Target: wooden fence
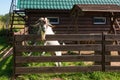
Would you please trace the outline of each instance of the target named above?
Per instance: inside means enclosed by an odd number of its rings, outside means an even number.
[[[120,35],[104,34],[58,34],[54,35],[48,35],[46,36],[46,40],[57,40],[61,42],[66,42],[66,44],[64,45],[49,45],[45,46],[41,45],[37,46],[27,45],[23,44],[24,41],[39,41],[41,40],[39,35],[15,35],[14,40],[14,76],[18,75],[19,74],[38,73],[55,73],[72,72],[85,72],[102,71],[120,71],[120,66],[108,65],[105,63],[112,62],[120,62],[120,56],[118,55],[115,56],[110,54],[111,51],[120,51],[120,45],[113,45],[113,42],[117,40],[120,40]],[[46,66],[40,67],[42,66],[36,67],[32,67],[24,66],[24,64],[29,63],[35,62],[39,63],[44,62],[79,62],[81,61],[90,61],[97,62],[101,63],[99,65],[93,64],[95,65],[83,66],[74,66],[76,65],[70,66],[63,66],[59,67],[51,66]],[[44,51],[48,52],[59,51],[93,51],[97,52],[93,54],[95,54],[97,55],[72,55],[54,56],[23,56],[22,53],[29,52],[27,53],[36,52],[42,52]],[[91,41],[94,43],[92,44],[88,44],[82,43],[85,41]],[[100,53],[98,54],[96,54],[98,52]],[[108,53],[109,51],[109,55]]]

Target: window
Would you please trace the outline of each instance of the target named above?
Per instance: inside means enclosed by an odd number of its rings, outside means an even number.
[[[59,17],[47,17],[49,20],[51,24],[59,24]]]
[[[106,17],[94,17],[93,20],[93,24],[106,24]]]

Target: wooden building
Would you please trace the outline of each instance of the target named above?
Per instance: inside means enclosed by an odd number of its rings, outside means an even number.
[[[99,33],[103,32],[112,33],[120,33],[119,29],[120,31],[120,6],[115,5],[111,4],[113,5],[108,4],[110,5],[102,5],[84,4],[80,5],[82,4],[76,4],[78,5],[74,5],[73,9],[71,11],[71,16],[75,17],[75,21],[74,19],[76,27],[74,28],[76,28],[76,32],[79,33]]]
[[[93,33],[110,32],[115,33],[113,29],[113,27],[120,25],[120,18],[119,20],[120,14],[120,5],[119,0],[85,0],[87,1],[81,0],[30,0],[32,1],[26,0],[18,0],[17,3],[17,8],[20,10],[15,10],[14,13],[21,14],[21,12],[24,12],[25,16],[23,17],[25,21],[25,26],[29,28],[29,30],[31,29],[30,26],[36,22],[40,17],[46,17],[50,20],[51,24],[55,25],[57,27],[53,28],[55,33],[83,33],[81,34],[88,33]],[[116,20],[117,22],[116,24],[115,22]],[[115,26],[113,26],[114,24],[115,23]]]

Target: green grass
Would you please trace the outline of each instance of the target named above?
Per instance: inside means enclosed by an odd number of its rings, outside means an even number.
[[[44,74],[33,74],[19,75],[17,79],[18,80],[52,80],[56,78],[58,78],[62,80],[120,80],[120,72],[101,72],[97,71],[99,72],[93,72],[81,73],[83,72],[75,73],[63,73],[65,74],[61,73],[63,74],[58,73],[46,74],[48,73]],[[10,79],[12,75],[13,65],[13,57],[11,56],[9,57],[8,57],[4,60],[0,62],[0,80],[8,80]],[[35,64],[30,65],[33,66],[37,64]],[[46,64],[47,66],[50,64]]]
[[[12,74],[12,73],[13,59],[11,55],[10,57],[8,57],[0,62],[0,80],[9,80],[11,78]]]
[[[21,79],[28,80],[51,80],[55,78],[59,78],[63,80],[120,80],[120,77],[117,76],[120,76],[120,74],[118,73],[112,72],[114,73],[104,72],[93,72],[91,73],[71,73],[57,74],[44,74],[40,75],[42,74],[34,75],[36,74],[31,75],[27,75],[21,76],[20,77],[18,80],[21,78]]]
[[[4,49],[8,46],[7,39],[8,38],[4,36],[0,36],[0,51]]]
[[[16,79],[18,80],[51,80],[55,78],[59,78],[63,80],[120,80],[120,73],[115,72],[109,73],[111,72],[95,72],[91,73],[71,73],[57,74],[58,73],[54,74],[35,74],[21,75]],[[0,63],[0,80],[9,80],[12,75],[11,76],[12,72],[12,64],[13,66],[12,60],[13,62],[12,56],[11,56],[7,58],[1,62]]]

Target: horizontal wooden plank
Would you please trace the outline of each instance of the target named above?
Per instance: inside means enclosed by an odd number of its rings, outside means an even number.
[[[66,31],[62,31],[56,30],[56,34],[74,34],[72,33],[77,34],[101,34],[102,32],[106,32],[107,33],[109,31],[82,31],[82,30],[77,32],[76,30],[67,30],[66,28]]]
[[[111,26],[109,24],[105,25],[107,24],[103,25],[98,25],[86,24],[77,24],[78,27],[82,27],[85,28],[86,26],[90,28],[91,28],[95,27],[93,28],[97,27],[101,27],[106,26],[105,28],[107,28]],[[56,27],[55,28],[60,26],[66,26],[70,27],[73,26],[71,27],[75,26],[74,27],[77,25],[73,24],[75,22],[71,23],[69,24],[71,25],[67,24],[60,24],[56,25]],[[53,28],[53,29],[54,29],[54,28]]]
[[[116,40],[120,40],[120,34],[115,35],[117,34],[106,34],[105,37],[106,40],[114,40],[112,41]]]
[[[106,56],[105,59],[106,62],[120,62],[120,56],[119,55],[117,56]]]
[[[81,25],[87,24],[91,24],[91,22],[87,20],[85,21],[78,21],[79,23],[77,24],[83,24]],[[69,24],[70,22],[71,21],[69,20],[65,21],[62,21],[59,23],[64,24]],[[74,24],[75,24],[75,21],[74,21],[70,23]]]
[[[53,35],[46,35],[46,40],[102,40],[102,38],[101,34],[57,34]],[[19,41],[28,40],[34,40],[32,39],[37,40],[41,40],[40,37],[40,35],[15,35],[15,41]]]
[[[91,19],[91,21],[94,20],[90,17],[87,17],[86,16],[78,18],[78,21],[89,21],[89,23]],[[59,17],[60,22],[65,21],[71,21],[73,20],[69,20],[74,18],[70,17],[65,16],[67,17],[64,16],[64,18],[62,15],[60,19]],[[37,15],[38,15],[38,16],[34,16],[30,17],[30,19],[34,21],[37,20],[38,20],[39,17],[37,17],[39,16],[41,17],[43,16],[41,16],[40,15],[40,13],[36,14]],[[34,14],[35,13],[31,14],[32,15],[34,15]],[[43,12],[43,14],[44,14],[44,13]],[[75,21],[73,21],[73,22],[74,22]]]
[[[91,50],[97,51],[101,51],[102,49],[100,44],[81,44],[77,45],[75,44],[73,45],[54,45],[40,46],[25,46],[17,45],[15,46],[15,50],[19,52],[40,52],[47,51],[45,52],[54,51],[82,51],[80,50],[85,51],[93,51]]]
[[[61,33],[66,34],[64,33],[68,34],[68,33],[65,32],[71,32],[69,34],[76,33],[77,34],[84,34],[82,33],[87,34],[85,33],[89,34],[94,33],[92,34],[97,33],[107,32],[109,31],[104,29],[104,30],[99,29],[99,30],[92,29],[94,30],[90,30],[78,29],[80,30],[76,29],[64,29],[66,30],[59,29],[54,30],[56,31],[56,35],[57,33],[60,34]]]
[[[49,39],[54,40],[102,40],[102,36],[99,34],[71,34],[67,35],[69,34],[65,34],[59,35],[61,34],[55,34],[57,35],[52,36],[54,35],[50,35],[46,36],[46,39],[49,40]]]
[[[88,72],[99,71],[103,70],[101,68],[101,66],[71,66],[69,67],[16,67],[15,70],[15,74],[26,74],[30,73],[28,74],[33,73],[59,73],[72,72]]]
[[[34,40],[41,40],[40,36],[41,37],[40,35],[32,34],[34,35],[30,34],[32,35],[16,35],[14,36],[15,42],[20,42],[29,40],[33,41]]]
[[[106,46],[106,51],[120,51],[120,45],[106,45],[105,48]]]
[[[86,27],[88,28],[83,28],[79,27],[78,29],[77,27],[78,31],[100,31],[98,30],[103,31],[109,31],[109,28],[99,28],[101,27],[96,28],[92,27],[94,28],[90,28]],[[69,28],[67,26],[65,27],[61,27],[53,29],[56,31],[57,30],[63,31],[70,30],[76,30],[76,28],[75,27]]]
[[[120,73],[120,66],[106,66],[105,69],[106,67],[106,71],[119,71]]]
[[[26,57],[16,56],[16,63],[23,63],[36,62],[69,62],[82,61],[101,61],[101,56],[99,55],[94,55],[96,56],[90,55],[65,55],[63,56],[30,56]]]

